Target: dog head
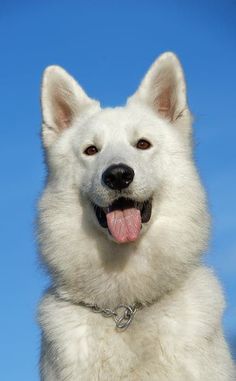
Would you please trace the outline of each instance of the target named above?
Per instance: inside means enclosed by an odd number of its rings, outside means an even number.
[[[54,66],[47,68],[44,74],[42,88],[42,101],[43,123],[42,135],[48,169],[48,183],[40,204],[40,239],[43,255],[56,281],[72,293],[97,302],[108,288],[115,291],[110,301],[120,299],[149,301],[174,285],[197,261],[206,243],[208,223],[204,194],[192,158],[191,129],[191,115],[187,105],[185,80],[180,63],[173,53],[164,53],[151,67],[136,93],[129,98],[125,107],[101,109],[98,102],[88,97],[76,81],[60,67]],[[122,281],[125,281],[127,292],[123,290]],[[142,287],[145,278],[147,287]]]

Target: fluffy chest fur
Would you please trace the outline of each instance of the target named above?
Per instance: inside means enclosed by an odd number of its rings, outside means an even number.
[[[200,380],[209,381],[234,380],[232,363],[228,357],[227,348],[223,345],[223,339],[220,329],[220,320],[223,307],[223,298],[217,282],[209,271],[201,267],[195,271],[178,291],[169,295],[150,306],[138,311],[132,324],[127,330],[120,332],[116,330],[113,321],[80,306],[72,305],[71,303],[58,300],[52,292],[47,295],[41,305],[40,320],[44,330],[45,337],[42,361],[42,372],[51,372],[50,380],[78,380],[148,380],[172,381],[174,379],[179,381]],[[47,360],[48,352],[53,360],[50,368],[45,366]],[[48,373],[43,376],[48,377]]]

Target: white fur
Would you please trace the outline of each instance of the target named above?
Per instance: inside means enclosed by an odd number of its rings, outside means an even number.
[[[207,244],[209,225],[205,196],[192,157],[191,134],[191,115],[187,105],[184,76],[179,61],[173,53],[164,53],[152,66],[137,91],[122,108],[101,109],[98,102],[90,99],[76,82],[61,68],[54,66],[45,71],[42,90],[43,139],[48,167],[48,181],[39,206],[39,241],[43,260],[51,275],[52,287],[45,295],[40,306],[39,319],[42,330],[42,340],[41,373],[43,381],[144,380],[173,381],[226,381],[235,380],[235,369],[223,337],[221,323],[224,301],[221,290],[213,274],[201,265],[201,256]],[[139,239],[133,243],[119,244],[114,241],[106,230],[98,224],[90,202],[106,207],[117,197],[117,193],[101,184],[101,175],[108,166],[122,162],[134,168],[135,176],[131,185],[123,191],[123,196],[143,201],[151,197],[153,201],[152,217],[148,223],[144,224]],[[125,332],[117,332],[113,321],[76,304],[81,301],[95,303],[102,307],[115,308],[119,303],[132,304],[138,301],[145,306],[137,313],[130,327]],[[153,143],[150,149],[142,151],[134,147],[141,137]],[[96,155],[86,156],[83,151],[90,145],[96,145],[99,151]]]

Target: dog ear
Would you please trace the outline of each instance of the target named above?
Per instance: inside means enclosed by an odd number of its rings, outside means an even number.
[[[42,134],[44,146],[48,147],[54,142],[58,135],[71,126],[75,118],[79,117],[84,110],[93,105],[98,106],[98,102],[89,98],[79,85],[65,70],[58,66],[50,66],[44,71],[42,85],[41,99],[43,123],[42,128]]]
[[[186,93],[186,86],[183,71],[180,62],[174,53],[166,52],[159,57],[153,64],[144,78],[138,90],[128,101],[128,103],[135,101],[141,101],[149,105],[161,117],[171,122],[175,122],[186,113],[190,116],[187,104]]]

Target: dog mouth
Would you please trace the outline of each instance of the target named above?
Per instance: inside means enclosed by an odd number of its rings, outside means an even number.
[[[107,228],[109,232],[115,240],[119,243],[124,243],[136,240],[139,236],[142,227],[142,223],[146,223],[150,220],[151,216],[152,208],[152,201],[153,200],[149,199],[143,202],[138,202],[134,200],[122,197],[115,200],[112,204],[107,207],[101,207],[93,203],[94,210],[98,221],[101,227]]]

